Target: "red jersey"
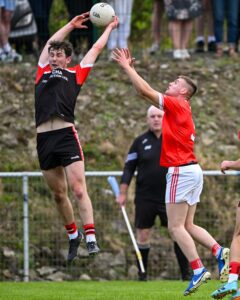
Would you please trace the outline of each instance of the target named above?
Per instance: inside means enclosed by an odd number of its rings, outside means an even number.
[[[162,137],[163,137],[161,154],[160,163],[161,166],[170,167],[178,166],[191,163],[193,162],[197,162],[194,152],[195,128],[194,123],[192,117],[191,108],[188,101],[184,98],[177,98],[170,96],[159,94],[159,108],[164,111],[164,114],[162,124]]]

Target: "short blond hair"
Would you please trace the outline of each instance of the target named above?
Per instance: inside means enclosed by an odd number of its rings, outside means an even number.
[[[187,84],[189,93],[189,98],[191,98],[197,91],[197,86],[196,82],[195,82],[189,77],[184,75],[181,75],[177,77],[180,78],[184,80]]]

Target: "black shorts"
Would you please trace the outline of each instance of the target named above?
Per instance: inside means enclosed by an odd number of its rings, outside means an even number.
[[[41,170],[47,170],[55,168],[58,166],[62,166],[64,167],[74,162],[79,161],[84,161],[83,151],[82,150],[76,129],[72,126],[73,127],[69,127],[57,130],[50,131],[37,134],[37,151]]]
[[[141,201],[135,203],[135,227],[139,229],[145,229],[153,227],[156,217],[159,216],[161,223],[162,226],[167,227],[167,220],[166,207],[165,203],[159,203],[143,201],[139,202]]]

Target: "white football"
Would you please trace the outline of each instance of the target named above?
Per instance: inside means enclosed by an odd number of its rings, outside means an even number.
[[[94,5],[93,5],[90,11],[90,19],[93,24],[100,27],[106,26],[111,22],[112,22],[115,16],[115,12],[113,8],[109,4],[105,3],[98,3]]]

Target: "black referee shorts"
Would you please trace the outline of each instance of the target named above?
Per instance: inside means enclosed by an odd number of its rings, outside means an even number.
[[[168,222],[167,221],[166,207],[165,203],[159,203],[144,201],[137,201],[139,202],[135,202],[135,227],[139,229],[145,229],[153,227],[156,217],[159,216],[161,223],[162,226],[167,227]]]
[[[57,130],[49,131],[37,134],[37,151],[41,170],[47,170],[55,168],[59,166],[63,166],[64,167],[74,162],[79,161],[83,161],[84,159],[83,153],[78,136],[76,129],[72,126],[73,127],[69,127]]]

